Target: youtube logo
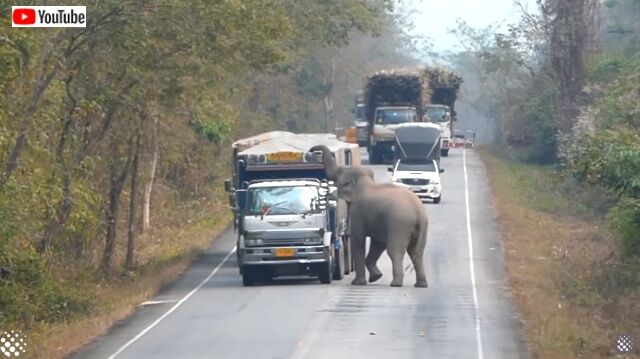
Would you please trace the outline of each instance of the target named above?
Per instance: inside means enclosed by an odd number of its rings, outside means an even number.
[[[36,13],[35,9],[29,8],[14,8],[12,15],[12,20],[14,24],[21,25],[30,25],[35,24],[36,20]]]
[[[12,6],[12,27],[86,27],[87,18],[86,17],[86,6]]]

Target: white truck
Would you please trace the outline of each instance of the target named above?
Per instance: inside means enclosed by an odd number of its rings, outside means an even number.
[[[452,135],[454,118],[451,113],[450,106],[438,104],[431,104],[424,107],[423,122],[428,122],[437,125],[440,129],[441,142],[440,147],[441,155],[447,158],[450,149],[452,146]]]
[[[238,268],[246,286],[280,276],[301,275],[319,277],[322,283],[329,283],[334,279],[339,280],[352,271],[348,225],[348,210],[346,202],[337,198],[333,184],[327,179],[320,153],[311,153],[306,150],[316,144],[323,144],[330,148],[339,165],[351,165],[360,164],[358,145],[339,141],[331,134],[295,134],[287,133],[265,134],[234,142],[234,178],[225,182],[226,189],[233,193],[232,205],[236,219]]]

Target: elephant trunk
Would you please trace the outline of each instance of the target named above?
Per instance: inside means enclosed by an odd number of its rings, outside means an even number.
[[[325,168],[326,174],[328,179],[332,180],[336,180],[337,172],[337,165],[335,159],[334,159],[330,150],[326,145],[317,145],[309,149],[309,152],[322,151],[322,160]]]

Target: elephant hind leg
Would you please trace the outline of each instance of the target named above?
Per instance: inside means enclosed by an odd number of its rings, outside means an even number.
[[[372,283],[378,280],[382,277],[382,273],[377,266],[377,262],[383,252],[386,248],[385,243],[379,242],[372,238],[371,241],[369,252],[366,258],[366,266],[369,272],[369,282]]]
[[[415,287],[419,287],[428,288],[428,283],[426,277],[424,265],[424,260],[423,256],[426,245],[426,231],[420,231],[419,236],[412,239],[407,249],[407,252],[413,264],[416,275],[416,280]]]
[[[393,273],[393,278],[391,282],[391,287],[400,287],[403,285],[404,273],[403,261],[406,250],[406,245],[407,241],[406,237],[404,238],[389,238],[389,240],[392,245],[387,245],[387,252],[390,258],[392,263]],[[398,245],[405,242],[405,246]]]

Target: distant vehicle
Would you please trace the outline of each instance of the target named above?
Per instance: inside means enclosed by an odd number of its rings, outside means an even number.
[[[465,147],[466,143],[466,136],[464,132],[460,130],[456,130],[455,132],[454,130],[453,141],[453,147],[456,148],[460,148]]]
[[[379,71],[367,77],[364,92],[365,117],[368,125],[367,149],[369,154],[369,160],[370,164],[393,163],[394,132],[398,124],[420,122],[429,122],[438,126],[440,133],[440,151],[442,156],[446,157],[449,151],[451,139],[451,135],[456,119],[455,103],[462,78],[445,68],[416,68],[407,70]]]
[[[473,148],[476,134],[476,131],[474,130],[469,130],[467,131],[466,132],[466,138],[464,147],[467,148]]]
[[[441,155],[445,157],[448,156],[449,150],[451,146],[451,130],[453,129],[455,118],[452,114],[449,106],[440,104],[432,104],[424,107],[424,122],[427,122],[435,124],[439,126],[441,133],[441,145],[440,147]]]
[[[431,160],[430,162],[410,160],[398,160],[395,166],[387,168],[392,174],[392,182],[396,185],[408,188],[423,200],[426,199],[432,199],[435,204],[440,203],[442,196],[442,188],[440,174],[445,170],[440,168],[435,160]]]
[[[428,102],[429,90],[426,77],[420,71],[381,71],[367,77],[364,94],[365,117],[368,127],[367,147],[370,164],[393,163],[393,147],[395,140],[394,128],[397,124],[419,122],[422,116],[422,105]]]

